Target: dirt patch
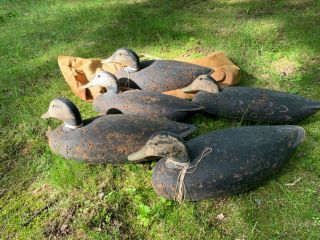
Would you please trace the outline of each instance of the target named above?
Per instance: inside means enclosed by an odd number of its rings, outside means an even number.
[[[295,74],[298,68],[297,65],[297,63],[286,58],[282,58],[272,63],[272,67],[273,67],[275,71],[283,76],[289,76]]]
[[[213,50],[209,50],[209,49],[204,47],[201,41],[201,39],[200,41],[199,39],[195,41],[193,46],[189,48],[188,48],[184,54],[182,54],[182,57],[190,57],[191,55],[196,53],[197,54],[201,54],[205,55],[209,54],[213,52]]]
[[[305,11],[314,6],[314,2],[310,0],[303,0],[305,1],[297,0],[292,0],[288,2],[284,5],[284,10],[299,11]]]
[[[66,210],[59,219],[56,219],[48,224],[47,225],[44,230],[44,235],[46,238],[55,239],[59,239],[62,237],[68,236],[74,232],[74,230],[71,225],[74,216],[77,210],[80,206],[80,204],[76,204]]]
[[[118,211],[109,207],[105,206],[104,207],[100,206],[100,208],[94,209],[97,211],[92,211],[91,214],[90,220],[88,223],[88,227],[93,230],[100,232],[107,232],[112,233],[117,230],[121,232],[125,232],[126,225],[122,221],[120,216],[118,216],[117,212]]]

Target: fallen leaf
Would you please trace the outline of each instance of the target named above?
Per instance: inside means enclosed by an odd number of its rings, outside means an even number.
[[[225,219],[225,217],[223,213],[219,214],[216,216],[217,221],[218,220],[221,221]]]

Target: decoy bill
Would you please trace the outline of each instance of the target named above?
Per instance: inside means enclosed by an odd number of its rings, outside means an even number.
[[[184,88],[184,92],[199,92],[194,96],[192,101],[197,103],[205,107],[205,112],[227,118],[233,118],[251,121],[278,124],[292,124],[301,121],[315,113],[320,109],[320,102],[311,100],[297,95],[265,89],[254,88],[250,87],[233,87],[227,88],[220,92],[218,85],[210,76],[203,76],[198,77],[192,84]]]
[[[140,90],[132,90],[119,93],[119,88],[117,79],[113,74],[106,72],[101,72],[96,74],[90,82],[81,88],[86,88],[98,86],[107,88],[107,92],[99,96],[93,100],[93,106],[95,110],[103,114],[106,114],[114,112],[120,112],[124,114],[131,114],[144,115],[156,117],[166,117],[169,119],[177,121],[181,121],[195,112],[205,109],[204,107],[192,102],[175,97],[155,92]]]
[[[305,132],[303,128],[297,126],[283,125],[277,126],[252,126],[226,129],[209,133],[192,139],[186,142],[173,134],[164,132],[156,133],[150,137],[147,143],[140,150],[129,155],[128,159],[133,162],[151,156],[163,157],[156,165],[153,170],[152,179],[152,185],[157,194],[166,198],[176,200],[180,202],[184,200],[191,201],[195,201],[245,192],[250,190],[258,186],[266,180],[278,173],[289,160],[294,151],[304,138]]]
[[[124,115],[120,114],[114,115],[106,115],[82,121],[81,115],[78,109],[70,100],[63,98],[57,98],[51,101],[48,111],[40,117],[45,118],[55,118],[64,122],[64,124],[55,129],[48,134],[49,145],[53,152],[57,153],[66,158],[83,161],[90,163],[109,163],[113,164],[120,163],[128,163],[127,156],[132,152],[136,151],[144,145],[152,134],[159,131],[168,131],[183,137],[187,136],[196,130],[194,126],[187,124],[171,121],[165,118],[158,118],[135,115]]]
[[[193,80],[200,75],[205,74],[210,75],[213,71],[212,69],[205,67],[193,64],[171,60],[153,60],[140,62],[138,55],[133,50],[126,48],[117,49],[112,56],[102,61],[102,63],[114,63],[121,64],[124,68],[120,70],[115,74],[119,81],[120,85],[133,88],[138,88],[143,90],[161,92],[182,88],[187,86],[192,83]]]

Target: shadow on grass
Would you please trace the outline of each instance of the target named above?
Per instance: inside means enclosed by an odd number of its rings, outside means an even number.
[[[29,65],[44,57],[37,50],[41,53],[52,52],[58,46],[64,44],[71,47],[60,54],[72,54],[85,57],[104,57],[109,55],[117,48],[124,46],[129,46],[135,49],[158,48],[162,52],[169,52],[171,48],[182,48],[193,39],[199,40],[203,47],[212,51],[217,45],[224,46],[221,42],[228,41],[234,42],[234,48],[240,49],[235,56],[230,56],[245,72],[246,68],[242,64],[247,65],[251,60],[241,56],[246,49],[240,50],[244,43],[238,40],[260,41],[256,36],[252,35],[243,29],[239,32],[224,33],[224,27],[237,28],[236,24],[241,25],[247,21],[265,19],[274,19],[280,22],[279,37],[272,39],[281,41],[285,38],[291,44],[309,48],[315,51],[319,49],[318,38],[319,34],[318,19],[316,15],[302,13],[314,7],[316,3],[309,1],[299,2],[294,4],[287,1],[251,1],[228,3],[205,1],[161,1],[149,0],[149,1],[133,3],[120,2],[116,4],[96,4],[98,6],[73,3],[72,12],[62,8],[60,12],[53,12],[47,20],[40,14],[41,18],[33,22],[33,26],[18,39],[16,43],[10,44],[9,50],[13,50],[16,44],[23,45],[25,49],[20,56],[22,62],[21,71],[18,76],[8,74],[5,81],[13,82],[15,86],[24,89],[25,96],[30,94],[29,88],[33,89],[35,84],[41,84],[43,93],[46,91],[45,86],[49,86],[51,82],[43,83],[44,79],[49,78],[53,73],[57,74],[56,55],[49,55],[44,63],[32,67]],[[2,19],[9,15],[15,20],[21,16],[22,12],[3,13]],[[54,8],[54,4],[48,4],[46,11],[50,12],[50,6]],[[6,43],[12,40],[15,33],[13,32]],[[13,57],[11,51],[7,51],[8,58]],[[32,9],[37,9],[37,4],[32,4]],[[243,77],[245,84],[247,80],[246,73]],[[226,49],[221,48],[226,51],[235,51]],[[44,3],[38,2],[41,7]],[[28,15],[28,6],[25,11]],[[21,80],[16,83],[17,77]]]

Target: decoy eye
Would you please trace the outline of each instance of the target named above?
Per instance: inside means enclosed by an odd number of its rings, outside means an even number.
[[[203,78],[200,78],[200,80],[203,80]]]
[[[157,143],[153,144],[156,146],[159,144]]]

